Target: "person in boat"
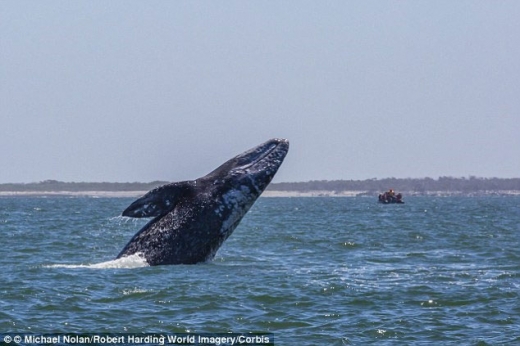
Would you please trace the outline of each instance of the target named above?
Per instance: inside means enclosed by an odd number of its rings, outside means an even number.
[[[396,195],[392,188],[390,190],[383,193],[378,196],[380,202],[385,204],[392,203],[404,203],[404,201],[402,201],[402,195],[403,194],[399,193]]]
[[[379,201],[383,203],[389,203],[391,198],[390,199],[389,191],[385,191],[383,194],[379,194]]]

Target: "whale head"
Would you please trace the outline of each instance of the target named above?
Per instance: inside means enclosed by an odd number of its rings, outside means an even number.
[[[263,192],[278,170],[284,159],[289,149],[289,142],[285,139],[272,139],[229,160],[207,175],[197,180],[206,183],[211,183],[216,186],[227,187],[230,189],[247,189],[252,197],[256,198]]]
[[[281,165],[289,149],[289,142],[284,139],[272,139],[229,160],[207,175],[197,180],[197,184],[208,187],[206,191],[211,194],[210,198],[216,201],[214,213],[223,221],[220,233],[225,240],[230,235],[242,218],[269,184]]]

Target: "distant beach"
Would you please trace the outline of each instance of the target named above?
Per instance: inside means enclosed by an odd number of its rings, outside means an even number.
[[[136,198],[142,196],[149,191],[141,191],[0,191],[0,197],[60,197],[81,197],[104,198]],[[343,197],[372,196],[377,197],[377,193],[366,191],[329,191],[325,190],[307,191],[287,191],[267,190],[262,193],[262,197],[276,198],[299,197]],[[468,192],[452,191],[425,191],[421,192],[411,191],[401,191],[404,196],[469,196],[492,195],[509,196],[520,195],[520,190],[493,190],[491,191]]]
[[[143,195],[148,191],[0,191],[0,197],[21,197],[54,196],[86,197],[126,198],[134,197],[138,197]]]
[[[88,197],[121,198],[140,197],[149,191],[0,191],[0,197],[22,197],[53,196]],[[270,191],[272,190],[262,192],[262,197],[354,197],[367,192],[365,191],[345,191],[338,193],[331,191],[311,191],[307,192],[293,191]]]

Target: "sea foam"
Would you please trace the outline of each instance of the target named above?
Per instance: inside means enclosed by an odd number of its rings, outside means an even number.
[[[43,266],[50,268],[80,268],[103,269],[108,269],[115,268],[128,269],[144,267],[149,266],[144,257],[141,256],[141,253],[137,253],[132,255],[108,261],[92,264],[55,264]]]

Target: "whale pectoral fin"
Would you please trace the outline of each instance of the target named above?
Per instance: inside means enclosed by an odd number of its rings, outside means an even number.
[[[165,214],[169,211],[165,211],[162,201],[155,201],[147,196],[143,196],[143,197],[135,201],[128,207],[123,211],[122,216],[137,218],[141,218],[152,217],[160,216]]]
[[[149,192],[142,197],[133,202],[132,204],[123,211],[122,216],[138,218],[155,217],[162,216],[174,209],[179,200],[189,188],[189,183],[185,182],[180,182],[161,186]]]

